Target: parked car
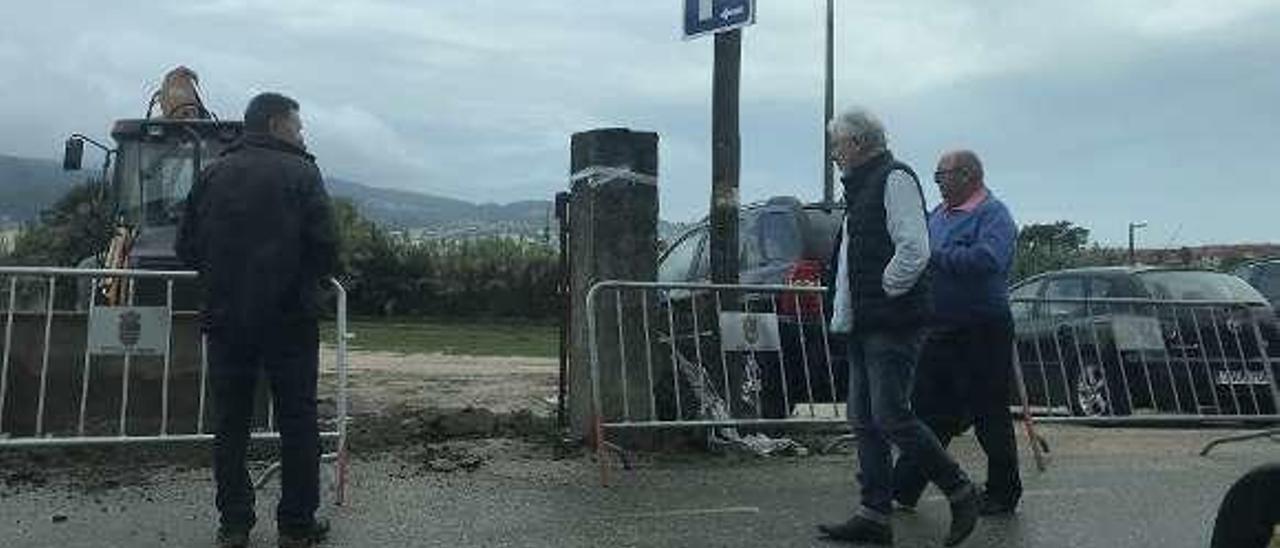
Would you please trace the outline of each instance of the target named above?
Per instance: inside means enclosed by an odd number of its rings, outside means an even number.
[[[1244,280],[1261,293],[1269,301],[1274,309],[1280,301],[1280,258],[1271,258],[1244,264],[1232,270],[1233,274]]]
[[[1127,415],[1144,411],[1225,415],[1272,414],[1277,407],[1266,363],[1271,363],[1275,375],[1280,341],[1274,310],[1259,292],[1233,275],[1203,270],[1177,270],[1135,267],[1101,267],[1059,271],[1036,276],[1013,286],[1011,294],[1019,361],[1032,405],[1067,410],[1079,416]]]
[[[735,417],[783,418],[796,403],[843,401],[847,388],[842,346],[837,339],[826,340],[824,318],[830,305],[817,295],[721,294],[722,300],[743,297],[743,311],[776,314],[782,351],[754,353],[750,356],[758,371],[741,356],[730,356],[731,366],[722,370],[719,332],[714,326],[718,308],[714,295],[699,291],[671,290],[660,298],[660,307],[671,310],[680,354],[692,362],[700,355],[717,394],[728,401]],[[775,197],[764,203],[744,207],[739,218],[739,279],[741,285],[782,285],[821,286],[832,247],[844,216],[844,204],[805,204],[793,197]],[[676,237],[659,259],[658,276],[659,282],[710,282],[709,223],[705,220]],[[726,375],[730,394],[723,394]],[[658,331],[670,331],[664,323]],[[669,380],[658,385],[670,387]],[[659,400],[670,395],[659,394]]]

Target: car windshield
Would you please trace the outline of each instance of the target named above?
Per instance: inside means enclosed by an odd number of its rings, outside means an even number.
[[[773,264],[793,261],[801,256],[803,249],[799,227],[796,217],[788,212],[770,212],[758,217],[756,221],[756,228],[755,232],[759,237],[759,264]]]
[[[707,233],[706,228],[699,228],[677,241],[671,249],[661,258],[658,270],[658,280],[662,282],[683,282],[690,281],[697,273],[692,271],[693,263],[697,258]]]
[[[1184,271],[1154,271],[1138,273],[1137,277],[1155,297],[1165,300],[1253,302],[1266,302],[1260,293],[1242,280],[1233,276],[1212,272]]]
[[[827,209],[810,209],[805,212],[809,227],[806,241],[808,258],[814,258],[824,260],[828,258],[838,236],[843,228],[844,214],[843,205],[839,208]]]
[[[1271,301],[1275,302],[1280,300],[1280,262],[1272,262],[1258,265],[1251,280],[1253,286]]]
[[[128,222],[144,226],[157,226],[176,224],[179,205],[186,198],[195,176],[194,147],[190,142],[162,142],[150,143],[128,142],[120,145],[117,189],[118,205],[121,214]]]
[[[145,224],[149,226],[174,224],[177,220],[177,204],[185,199],[192,185],[195,175],[194,146],[190,143],[143,144],[139,177],[141,182],[142,194],[142,212],[145,218]]]
[[[121,143],[119,147],[117,192],[120,214],[130,223],[146,226],[165,226],[177,224],[178,215],[196,177],[195,148],[192,140],[145,142],[134,141]],[[225,145],[212,139],[203,141],[201,149],[202,163],[216,156]]]

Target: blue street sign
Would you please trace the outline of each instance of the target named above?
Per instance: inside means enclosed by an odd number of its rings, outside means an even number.
[[[686,40],[700,36],[744,27],[755,23],[755,0],[684,0],[684,36]]]

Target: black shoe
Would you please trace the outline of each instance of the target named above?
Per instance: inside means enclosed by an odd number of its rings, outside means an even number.
[[[327,538],[330,528],[328,521],[324,520],[319,520],[304,528],[281,528],[279,532],[278,548],[307,548],[318,545]]]
[[[896,512],[901,512],[914,513],[919,500],[919,496],[912,500],[908,500],[899,493],[895,493],[893,497],[893,510]]]
[[[893,536],[891,527],[886,524],[879,523],[863,517],[855,515],[843,524],[833,525],[818,525],[819,531],[828,539],[867,544],[888,546],[893,544]]]
[[[969,493],[961,499],[951,502],[950,506],[951,514],[951,523],[949,531],[943,544],[948,547],[953,547],[965,541],[973,532],[977,523],[981,501],[981,496],[975,488],[969,487]]]
[[[984,493],[979,510],[979,514],[983,516],[1002,516],[1011,515],[1015,513],[1018,502],[1017,497],[997,497],[993,496],[988,493]]]
[[[223,525],[218,528],[216,539],[219,548],[246,548],[249,544],[251,526],[229,526]]]

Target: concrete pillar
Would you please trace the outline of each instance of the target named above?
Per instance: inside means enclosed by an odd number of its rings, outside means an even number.
[[[571,192],[569,204],[570,232],[571,351],[569,373],[570,432],[582,440],[593,436],[594,414],[592,407],[587,313],[596,314],[601,376],[602,416],[621,419],[623,394],[620,370],[621,347],[627,358],[627,395],[630,415],[633,419],[649,417],[648,382],[645,367],[645,336],[639,319],[645,306],[653,319],[653,295],[643,304],[635,292],[623,299],[623,346],[620,346],[616,304],[612,293],[601,297],[594,312],[587,311],[587,293],[594,283],[604,280],[656,281],[658,202],[657,198],[658,134],[612,127],[573,134],[571,144]]]

